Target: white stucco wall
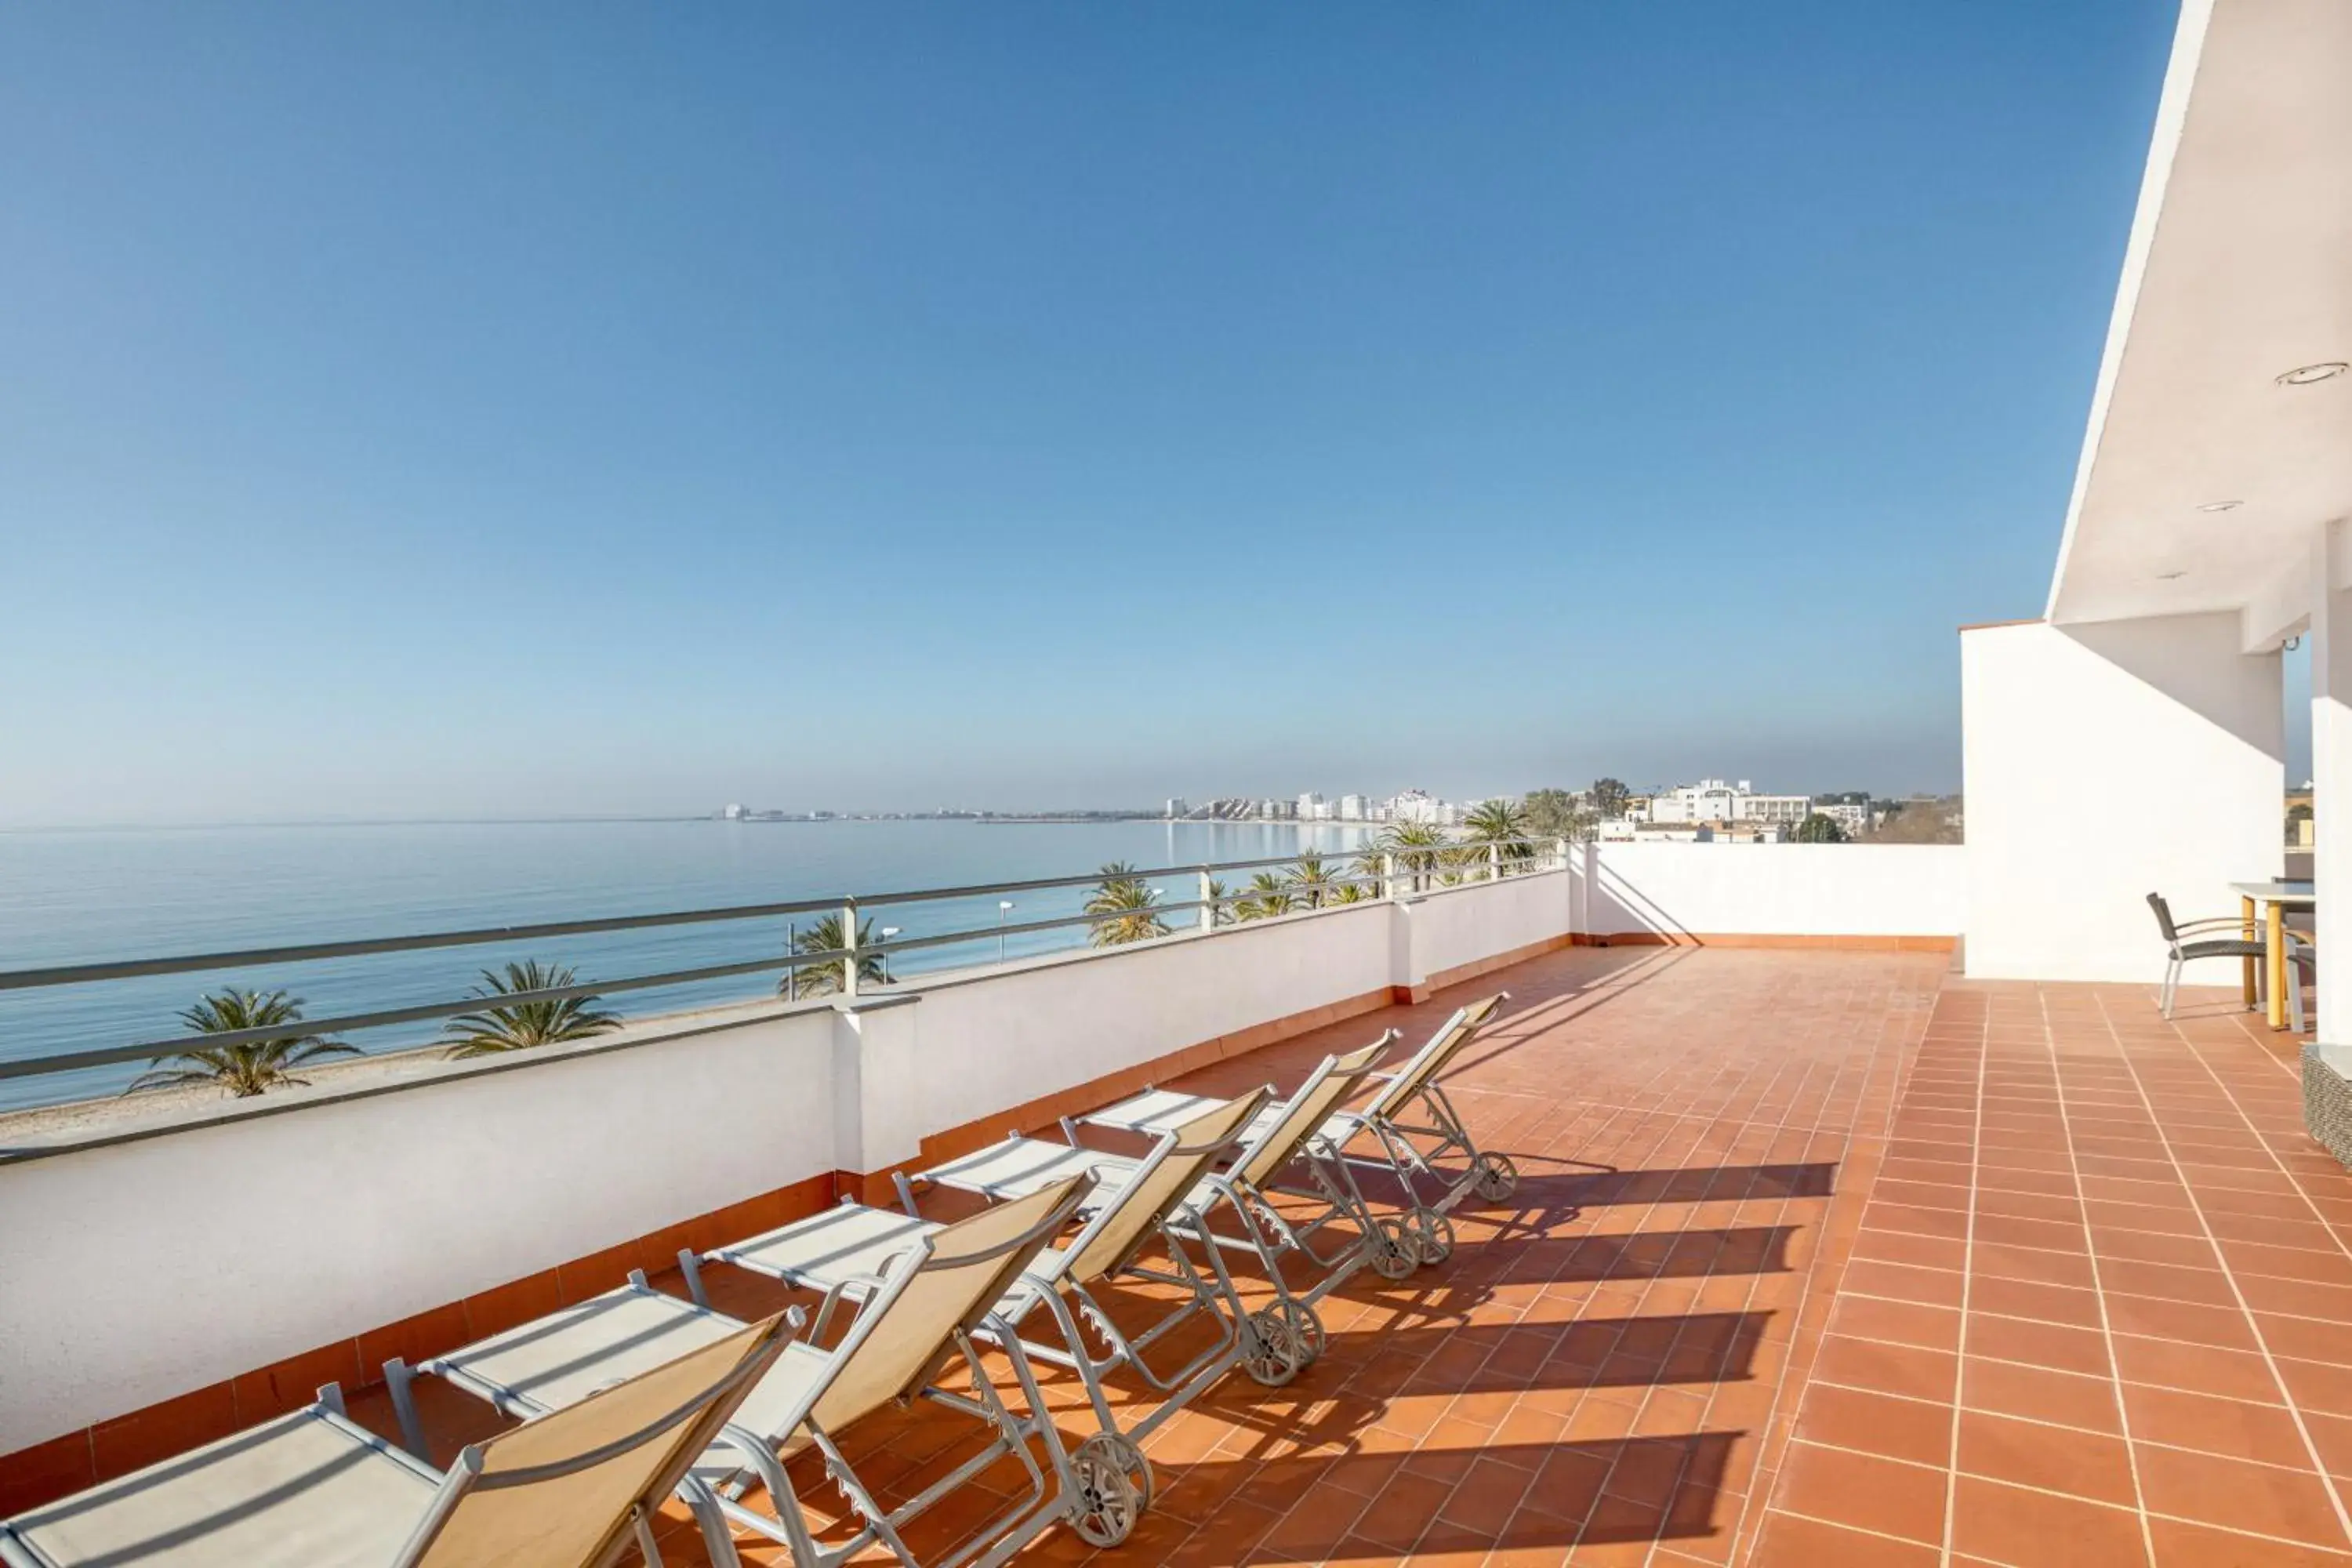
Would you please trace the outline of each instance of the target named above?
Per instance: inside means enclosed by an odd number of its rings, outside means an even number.
[[[1497,884],[1434,889],[1398,907],[1400,917],[1409,923],[1412,973],[1395,982],[1400,984],[1419,984],[1434,975],[1499,954],[1519,950],[1571,931],[1571,882],[1565,873],[1550,873],[1505,879]]]
[[[2054,627],[2042,623],[1970,629],[1962,637],[1968,906],[1966,966],[1970,976],[2140,982],[2157,979],[2164,953],[2145,895],[2160,890],[2181,920],[2237,911],[2229,882],[2276,876],[2283,863],[2284,719],[2279,656],[2242,653],[2239,617],[2233,613]],[[2207,979],[2227,980],[2215,964]]]
[[[834,1168],[832,1079],[835,1015],[822,1008],[711,1033],[555,1060],[60,1154],[0,1169],[0,1454],[419,1313]]]
[[[1966,918],[1964,855],[1959,846],[1745,844],[1646,843],[1589,846],[1580,929],[1593,934],[1905,936],[1938,937],[1958,934]]]
[[[1139,945],[1089,958],[926,988],[910,1021],[916,1043],[904,1079],[878,1083],[884,1097],[907,1110],[866,1147],[861,1169],[871,1171],[915,1157],[919,1139],[1257,1025],[1388,988],[1392,983],[1391,926],[1402,911],[1387,903],[1368,903],[1337,911],[1249,922],[1209,935]]]

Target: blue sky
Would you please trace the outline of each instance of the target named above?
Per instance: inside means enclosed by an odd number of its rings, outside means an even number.
[[[702,6],[12,7],[0,19],[0,825],[806,806],[1108,804],[1301,788],[1474,791],[1724,773],[1785,788],[1956,786],[1958,623],[2037,614],[2054,551],[2172,21],[2146,2],[1895,5]]]

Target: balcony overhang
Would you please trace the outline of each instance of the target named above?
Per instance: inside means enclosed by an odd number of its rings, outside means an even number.
[[[2315,542],[2320,524],[2352,514],[2352,372],[2298,385],[2279,379],[2298,368],[2352,360],[2352,7],[2339,0],[2187,0],[2168,71],[2048,605],[2048,619],[2062,624],[2214,612],[2238,612],[2248,652],[2273,647],[2299,630],[2309,613]]]

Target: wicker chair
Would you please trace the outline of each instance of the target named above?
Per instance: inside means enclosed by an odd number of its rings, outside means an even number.
[[[2216,958],[2255,959],[2266,984],[2268,947],[2260,935],[2247,939],[2242,917],[2220,917],[2182,923],[2175,922],[2165,898],[2153,891],[2147,896],[2168,946],[2168,958],[2161,987],[2161,1005],[2164,1016],[2171,1018],[2181,971],[2189,961]],[[2289,961],[2285,966],[2290,1016],[2298,1033],[2305,1028],[2301,967],[2315,959],[2313,944],[2292,931],[2283,933]],[[2196,934],[2227,931],[2227,936]]]

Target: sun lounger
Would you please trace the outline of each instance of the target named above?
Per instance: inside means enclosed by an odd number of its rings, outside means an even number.
[[[1412,1254],[1421,1264],[1439,1264],[1451,1256],[1454,1238],[1449,1214],[1473,1191],[1487,1202],[1506,1202],[1517,1186],[1517,1168],[1507,1156],[1480,1151],[1443,1089],[1442,1077],[1509,996],[1502,992],[1458,1009],[1396,1072],[1379,1076],[1383,1087],[1362,1110],[1332,1111],[1316,1133],[1316,1147],[1328,1151],[1334,1162],[1393,1174],[1411,1205],[1401,1219]],[[1160,1089],[1116,1109],[1130,1122],[1139,1118],[1155,1126],[1213,1100]],[[1466,1156],[1465,1169],[1450,1177],[1435,1163],[1457,1154]],[[1416,1104],[1433,1125],[1408,1121]],[[1365,1148],[1367,1136],[1378,1157],[1349,1152]],[[1416,1145],[1416,1137],[1433,1141],[1425,1148]]]
[[[688,1468],[785,1350],[790,1332],[781,1317],[732,1331],[566,1408],[462,1451],[446,1475],[351,1422],[331,1383],[307,1407],[0,1524],[0,1560],[16,1568],[109,1568],[163,1563],[176,1568],[480,1568],[516,1563],[600,1568],[635,1550],[658,1565],[651,1518],[672,1489],[684,1489],[699,1519],[719,1520],[719,1503]],[[728,1568],[736,1561],[722,1525],[713,1560]]]
[[[1016,1414],[997,1390],[970,1339],[1004,1291],[1068,1222],[1090,1181],[1080,1173],[959,1223],[905,1237],[826,1293],[812,1332],[822,1342],[844,1307],[856,1313],[832,1349],[797,1342],[751,1392],[697,1468],[725,1520],[788,1545],[797,1568],[828,1568],[877,1543],[917,1568],[900,1531],[998,1461],[1011,1457],[1028,1473],[1029,1493],[997,1510],[926,1568],[1000,1563],[1058,1518],[1068,1521],[1091,1545],[1114,1545],[1129,1531],[1142,1503],[1121,1472],[1065,1449],[1017,1342],[1009,1354],[1026,1414]],[[653,1289],[635,1272],[625,1287],[422,1364],[414,1372],[386,1368],[401,1405],[411,1376],[435,1374],[517,1415],[567,1405],[648,1356],[730,1331],[732,1319]],[[991,1431],[985,1447],[894,1510],[876,1498],[835,1443],[843,1431],[885,1405],[920,1397],[972,1416]],[[783,1460],[812,1446],[821,1452],[828,1478],[848,1496],[863,1527],[848,1542],[821,1547],[810,1532]],[[961,1359],[973,1379],[973,1398],[938,1385],[947,1364]],[[771,1512],[742,1502],[753,1478],[764,1484]]]
[[[1237,1155],[1218,1178],[1231,1184],[1249,1224],[1239,1238],[1204,1226],[1198,1236],[1210,1243],[1256,1256],[1283,1301],[1293,1304],[1298,1331],[1318,1354],[1323,1334],[1312,1309],[1367,1263],[1384,1278],[1398,1279],[1414,1271],[1419,1255],[1400,1219],[1375,1215],[1339,1151],[1323,1134],[1338,1107],[1370,1075],[1374,1063],[1399,1037],[1391,1029],[1359,1051],[1326,1057],[1288,1100],[1258,1113]],[[1086,1124],[1141,1134],[1160,1134],[1211,1100],[1160,1088],[1078,1119]],[[1324,1273],[1321,1279],[1303,1291],[1292,1289],[1283,1270],[1283,1258],[1296,1251]],[[1343,1218],[1356,1230],[1356,1240],[1325,1254],[1312,1239],[1326,1226]],[[1272,1201],[1276,1194],[1319,1200],[1322,1212],[1295,1221]],[[1302,1170],[1312,1184],[1284,1184],[1286,1173]],[[1076,1143],[1076,1129],[1065,1123],[1066,1134]]]
[[[1269,1386],[1288,1382],[1307,1361],[1305,1349],[1278,1309],[1248,1310],[1215,1247],[1207,1248],[1206,1271],[1191,1258],[1171,1220],[1191,1202],[1215,1202],[1223,1191],[1206,1180],[1266,1099],[1263,1089],[1223,1103],[1162,1134],[1142,1160],[1130,1163],[1069,1244],[1040,1253],[995,1303],[992,1321],[982,1330],[1015,1355],[1069,1368],[1080,1376],[1101,1429],[1078,1445],[1077,1456],[1124,1475],[1147,1507],[1154,1482],[1138,1443],[1236,1364]],[[804,1288],[837,1292],[856,1290],[877,1249],[905,1244],[901,1237],[938,1234],[935,1223],[846,1203],[819,1215],[702,1255],[702,1261],[729,1263]],[[1174,1287],[1176,1303],[1139,1333],[1123,1331],[1092,1290],[1120,1276]],[[1218,1325],[1215,1341],[1175,1370],[1162,1373],[1145,1354],[1176,1328],[1204,1314]],[[1163,1398],[1149,1415],[1122,1426],[1112,1413],[1102,1378],[1125,1367]],[[1033,1161],[1015,1169],[957,1163],[965,1173],[991,1169],[1004,1184],[1024,1186],[1044,1168]],[[1022,1325],[1041,1312],[1054,1321],[1059,1343],[1045,1343],[1022,1332]],[[1138,1257],[1155,1234],[1166,1240],[1167,1267],[1158,1267]],[[698,1260],[688,1252],[680,1258],[699,1300]],[[1030,1200],[1018,1192],[980,1190],[1015,1204]],[[1087,1329],[1107,1348],[1099,1356],[1090,1348]]]

